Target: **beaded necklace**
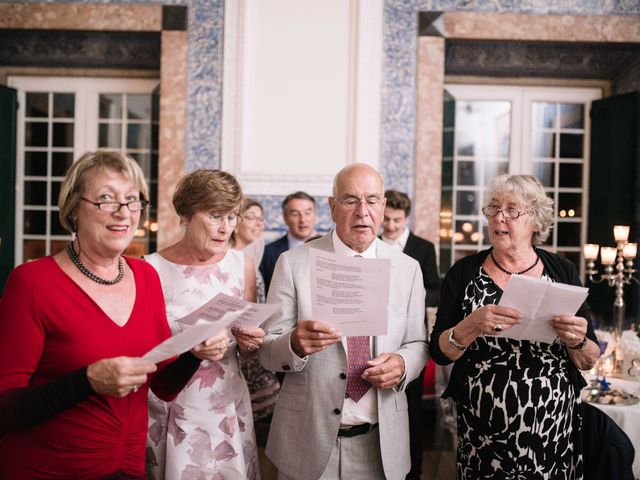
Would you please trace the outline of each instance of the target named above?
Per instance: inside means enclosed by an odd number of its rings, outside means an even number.
[[[73,246],[73,242],[70,242],[65,250],[73,263],[79,270],[83,274],[96,283],[103,285],[113,285],[119,282],[123,279],[125,271],[124,266],[124,261],[121,255],[118,259],[118,275],[112,280],[107,280],[91,272],[81,261]]]
[[[538,263],[540,258],[535,248],[534,249],[534,250],[536,254],[536,259],[534,263],[532,265],[525,269],[519,272],[512,272],[507,270],[500,265],[495,258],[493,254],[493,251],[491,251],[490,255],[493,262],[499,270],[509,275],[518,274],[523,274],[529,271],[535,267]]]

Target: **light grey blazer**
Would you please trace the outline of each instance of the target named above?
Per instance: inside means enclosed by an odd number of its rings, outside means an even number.
[[[309,265],[309,248],[334,252],[331,232],[321,238],[282,254],[276,265],[268,297],[267,303],[282,302],[282,311],[269,319],[263,326],[266,332],[264,343],[259,352],[261,362],[268,370],[287,372],[276,406],[270,429],[266,453],[280,472],[293,479],[319,479],[327,463],[337,437],[346,389],[346,380],[340,377],[347,372],[347,356],[341,341],[320,352],[310,355],[303,369],[295,373],[294,355],[290,348],[290,335],[299,320],[312,320],[311,309]],[[386,352],[400,354],[406,363],[406,375],[402,383],[394,388],[377,391],[380,444],[385,476],[389,479],[403,480],[410,468],[408,419],[405,386],[419,375],[427,360],[425,317],[425,295],[421,270],[417,262],[393,247],[376,238],[376,258],[390,258],[390,290],[388,310],[389,326],[387,335],[374,337],[374,356]]]

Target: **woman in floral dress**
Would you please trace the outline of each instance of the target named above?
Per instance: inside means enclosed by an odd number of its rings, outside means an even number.
[[[204,361],[185,388],[173,402],[165,403],[150,393],[149,400],[149,431],[147,441],[147,474],[149,479],[184,480],[206,478],[233,480],[260,478],[249,391],[239,368],[238,354],[247,357],[254,355],[261,344],[264,333],[261,328],[244,328],[233,332],[235,339],[220,362]],[[180,181],[172,201],[184,228],[184,237],[175,244],[145,258],[159,273],[166,302],[167,316],[173,335],[188,327],[178,321],[204,304],[220,292],[255,302],[255,265],[242,252],[228,248],[229,237],[240,219],[243,195],[237,180],[224,171],[200,169],[190,173]]]

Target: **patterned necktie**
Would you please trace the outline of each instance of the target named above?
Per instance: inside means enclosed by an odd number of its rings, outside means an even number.
[[[362,379],[361,376],[368,367],[366,362],[371,359],[370,344],[370,336],[347,336],[347,354],[348,370],[346,396],[357,402],[364,396],[371,387],[370,383]],[[362,255],[355,255],[355,257],[362,257]]]
[[[346,396],[357,402],[364,396],[371,387],[370,383],[362,379],[361,376],[368,366],[366,362],[371,359],[370,346],[370,336],[349,336],[347,339],[347,352],[348,370]]]

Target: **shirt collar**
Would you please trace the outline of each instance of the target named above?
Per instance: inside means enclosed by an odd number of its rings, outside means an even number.
[[[364,252],[360,253],[353,250],[349,247],[341,240],[337,234],[335,228],[332,233],[332,239],[335,253],[351,257],[358,256],[365,258],[376,259],[376,245],[375,238],[372,243]]]
[[[383,233],[382,237],[381,237],[384,242],[396,247],[403,251],[406,246],[406,242],[407,243],[410,231],[406,226],[402,234],[397,238],[395,240],[385,237]]]
[[[292,249],[297,247],[301,245],[306,242],[303,240],[301,240],[295,237],[289,232],[287,232],[287,238],[289,249]]]

